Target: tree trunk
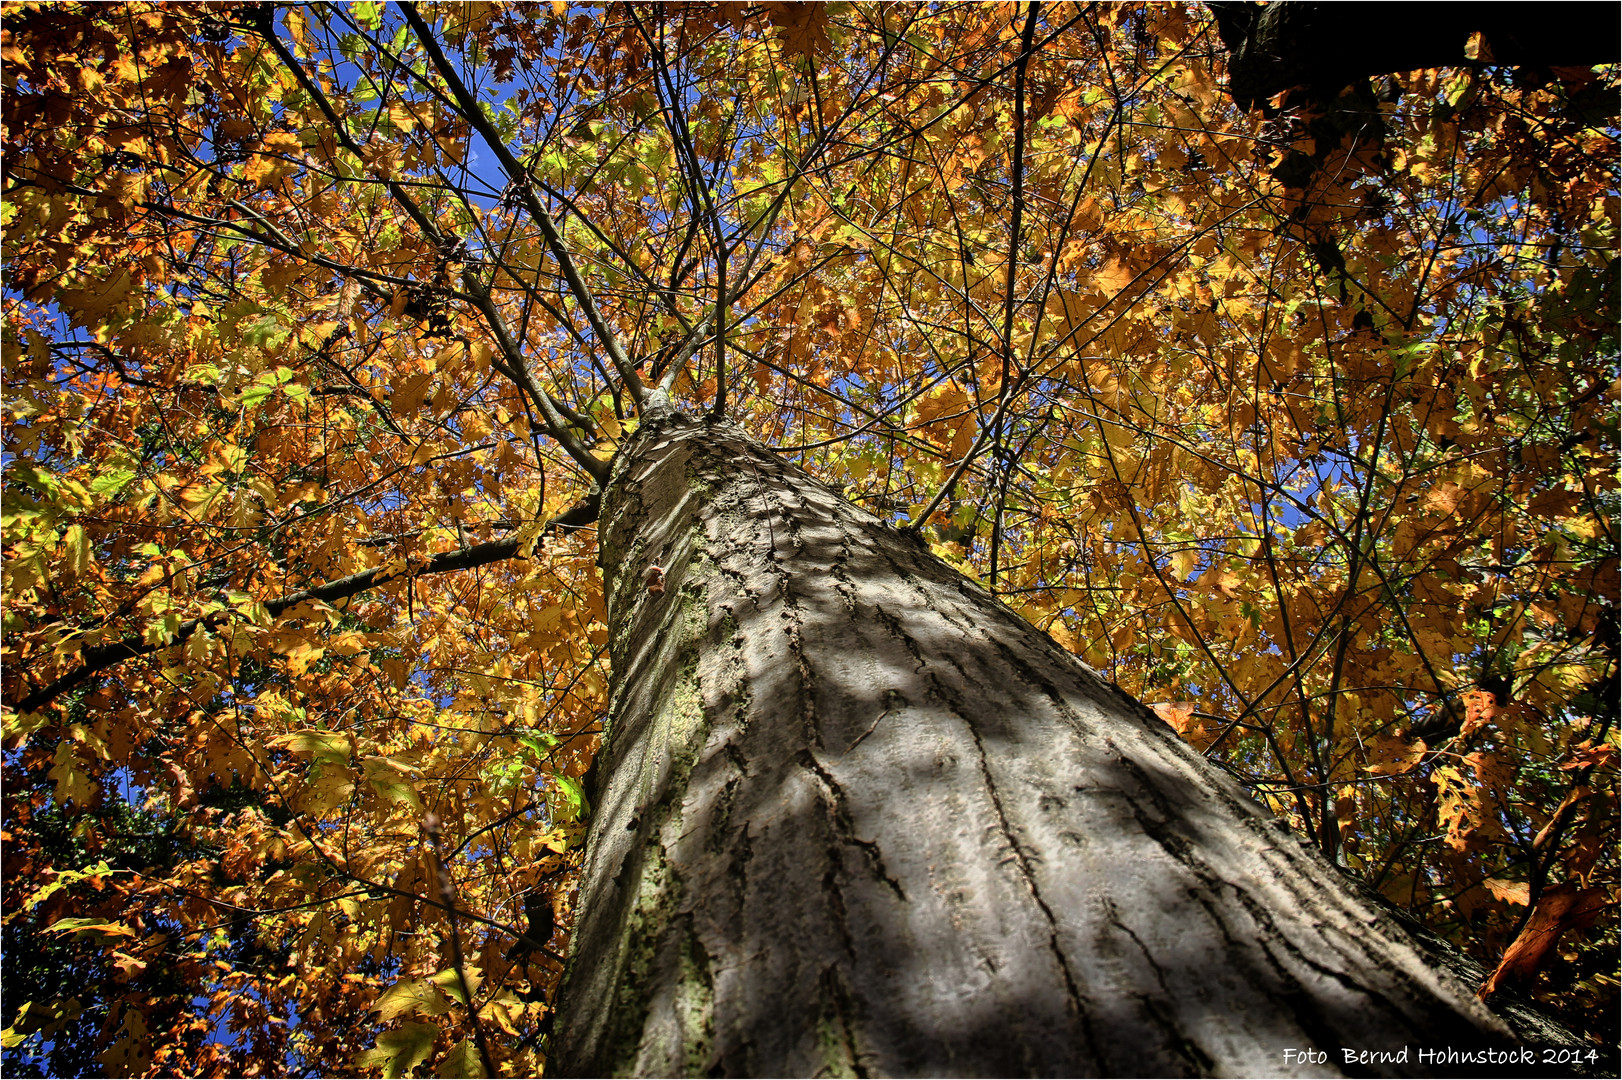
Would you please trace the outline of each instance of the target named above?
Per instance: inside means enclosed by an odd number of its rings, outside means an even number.
[[[1454,977],[1428,962],[1391,919],[1352,893],[1334,870],[1153,715],[909,537],[839,497],[732,428],[655,412],[621,454],[601,506],[601,557],[609,603],[614,694],[550,1071],[560,1075],[1091,1075],[1426,1073],[1419,1046],[1506,1046],[1510,1035]],[[1407,1059],[1346,1066],[1341,1049],[1397,1052]],[[1328,1052],[1321,1064],[1285,1056],[1308,1048]]]

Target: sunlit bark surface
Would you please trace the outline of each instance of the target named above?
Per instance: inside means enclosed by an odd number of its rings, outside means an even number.
[[[672,416],[648,424],[618,459],[601,518],[615,679],[610,731],[599,759],[596,809],[550,1072],[561,1074],[887,1075],[1145,1075],[1339,1072],[1338,1052],[1320,1067],[1287,1064],[1285,1049],[1496,1044],[1504,1033],[1458,982],[1423,960],[1399,929],[1344,888],[1338,874],[1154,717],[952,568],[730,428]],[[1424,1073],[1412,1060],[1372,1072]]]

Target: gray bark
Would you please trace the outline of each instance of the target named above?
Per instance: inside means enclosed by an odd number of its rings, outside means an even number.
[[[921,546],[732,429],[664,413],[641,429],[616,462],[599,520],[614,669],[612,702],[550,1075],[954,1075],[1425,1074],[1418,1048],[1510,1046],[1510,1033],[1382,912],[1156,717]],[[1408,1047],[1408,1060],[1346,1066],[1341,1049],[1396,1052]],[[1318,1065],[1285,1058],[1308,1047],[1328,1054]],[[649,565],[664,569],[663,592],[647,587]]]

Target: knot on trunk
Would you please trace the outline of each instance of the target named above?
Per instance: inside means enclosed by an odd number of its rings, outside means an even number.
[[[682,413],[677,409],[671,396],[666,390],[654,388],[648,391],[643,398],[640,413],[643,427],[655,427],[664,425],[684,417]]]

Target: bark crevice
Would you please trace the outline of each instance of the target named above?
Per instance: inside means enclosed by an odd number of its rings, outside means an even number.
[[[859,851],[875,877],[886,884],[895,894],[898,900],[906,903],[907,897],[901,884],[886,869],[882,854],[876,842],[862,839],[856,836],[844,794],[837,780],[818,760],[812,750],[808,749],[799,754],[798,760],[816,779],[821,789],[835,833],[842,843]]]
[[[1067,997],[1067,1006],[1080,1016],[1084,1008],[1083,998],[1059,940],[1059,921],[1043,896],[1030,855],[1025,851],[1004,807],[982,737],[972,719],[959,715],[974,742],[984,789],[996,816],[997,827],[1032,899],[1049,925],[1048,945],[1064,981]]]

